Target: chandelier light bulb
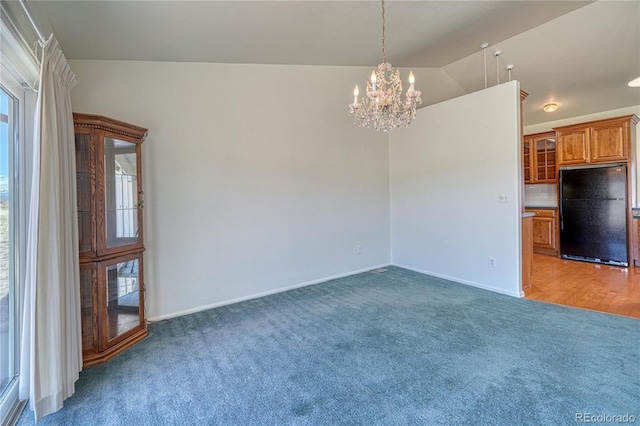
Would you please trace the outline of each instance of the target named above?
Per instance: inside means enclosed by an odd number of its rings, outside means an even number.
[[[359,91],[358,85],[356,85],[353,93],[354,95],[354,105],[356,105],[357,107]]]
[[[411,85],[414,85],[415,81],[415,78],[412,72],[410,72],[409,77],[409,81]]]

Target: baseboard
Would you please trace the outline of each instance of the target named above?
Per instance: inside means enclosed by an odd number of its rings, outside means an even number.
[[[524,297],[524,293],[520,291],[516,292],[512,292],[502,289],[486,285],[471,281],[463,280],[459,278],[424,270],[395,263],[391,265],[401,268],[427,275],[448,280],[454,282],[498,293],[514,297],[520,298]]]
[[[558,250],[554,249],[544,248],[540,247],[536,247],[534,244],[533,252],[539,254],[547,255],[557,257],[559,256]]]
[[[7,414],[3,422],[2,421],[2,426],[12,426],[16,425],[18,421],[20,416],[25,408],[27,404],[27,399],[22,401],[16,401],[15,403]]]
[[[205,305],[190,309],[159,316],[148,318],[148,322],[155,322],[178,317],[195,313],[219,307],[233,304],[291,290],[312,285],[318,284],[332,280],[354,275],[389,266],[390,266],[389,262],[384,264],[376,265],[361,269],[318,279],[275,289],[263,292],[241,297]]]

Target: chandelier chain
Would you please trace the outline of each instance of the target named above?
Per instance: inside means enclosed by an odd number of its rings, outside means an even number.
[[[383,63],[386,63],[385,40],[385,5],[384,0],[381,1],[382,5],[382,49]]]

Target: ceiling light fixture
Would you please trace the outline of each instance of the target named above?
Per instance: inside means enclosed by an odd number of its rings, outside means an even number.
[[[550,103],[543,106],[543,111],[548,113],[556,111],[558,107],[558,105],[554,103]]]
[[[385,42],[385,11],[384,0],[381,0],[382,6],[382,63],[378,65],[377,70],[372,71],[370,79],[367,83],[366,96],[360,101],[358,100],[359,90],[357,84],[354,91],[354,103],[349,105],[351,113],[354,117],[354,123],[386,133],[395,128],[402,126],[407,127],[415,117],[416,105],[421,103],[421,92],[415,89],[414,84],[415,80],[412,71],[409,76],[410,87],[407,92],[404,100],[402,100],[402,83],[399,75],[399,71],[386,61]]]
[[[628,85],[630,87],[640,87],[640,77],[637,77],[629,82]]]

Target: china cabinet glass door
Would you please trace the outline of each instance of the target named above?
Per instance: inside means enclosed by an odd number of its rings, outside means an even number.
[[[109,137],[104,137],[104,154],[105,226],[105,249],[119,248],[123,246],[140,244],[140,229],[139,224],[141,217],[138,210],[141,205],[139,186],[139,145],[134,143]]]
[[[92,199],[91,172],[92,157],[90,135],[76,133],[75,138],[76,168],[77,200],[78,229],[79,237],[79,251],[81,255],[94,251],[94,244],[92,244],[92,236],[94,233],[92,229],[93,211],[91,203]]]
[[[96,343],[97,329],[97,320],[95,308],[96,300],[96,295],[95,291],[96,287],[95,269],[93,263],[85,263],[80,265],[80,283],[81,305],[82,337],[82,343],[83,353],[93,353],[97,351]]]
[[[102,264],[103,271],[106,275],[105,297],[103,307],[106,311],[106,340],[110,342],[119,337],[133,330],[139,330],[142,325],[142,319],[140,313],[141,296],[142,270],[141,255],[137,255],[116,259]]]

